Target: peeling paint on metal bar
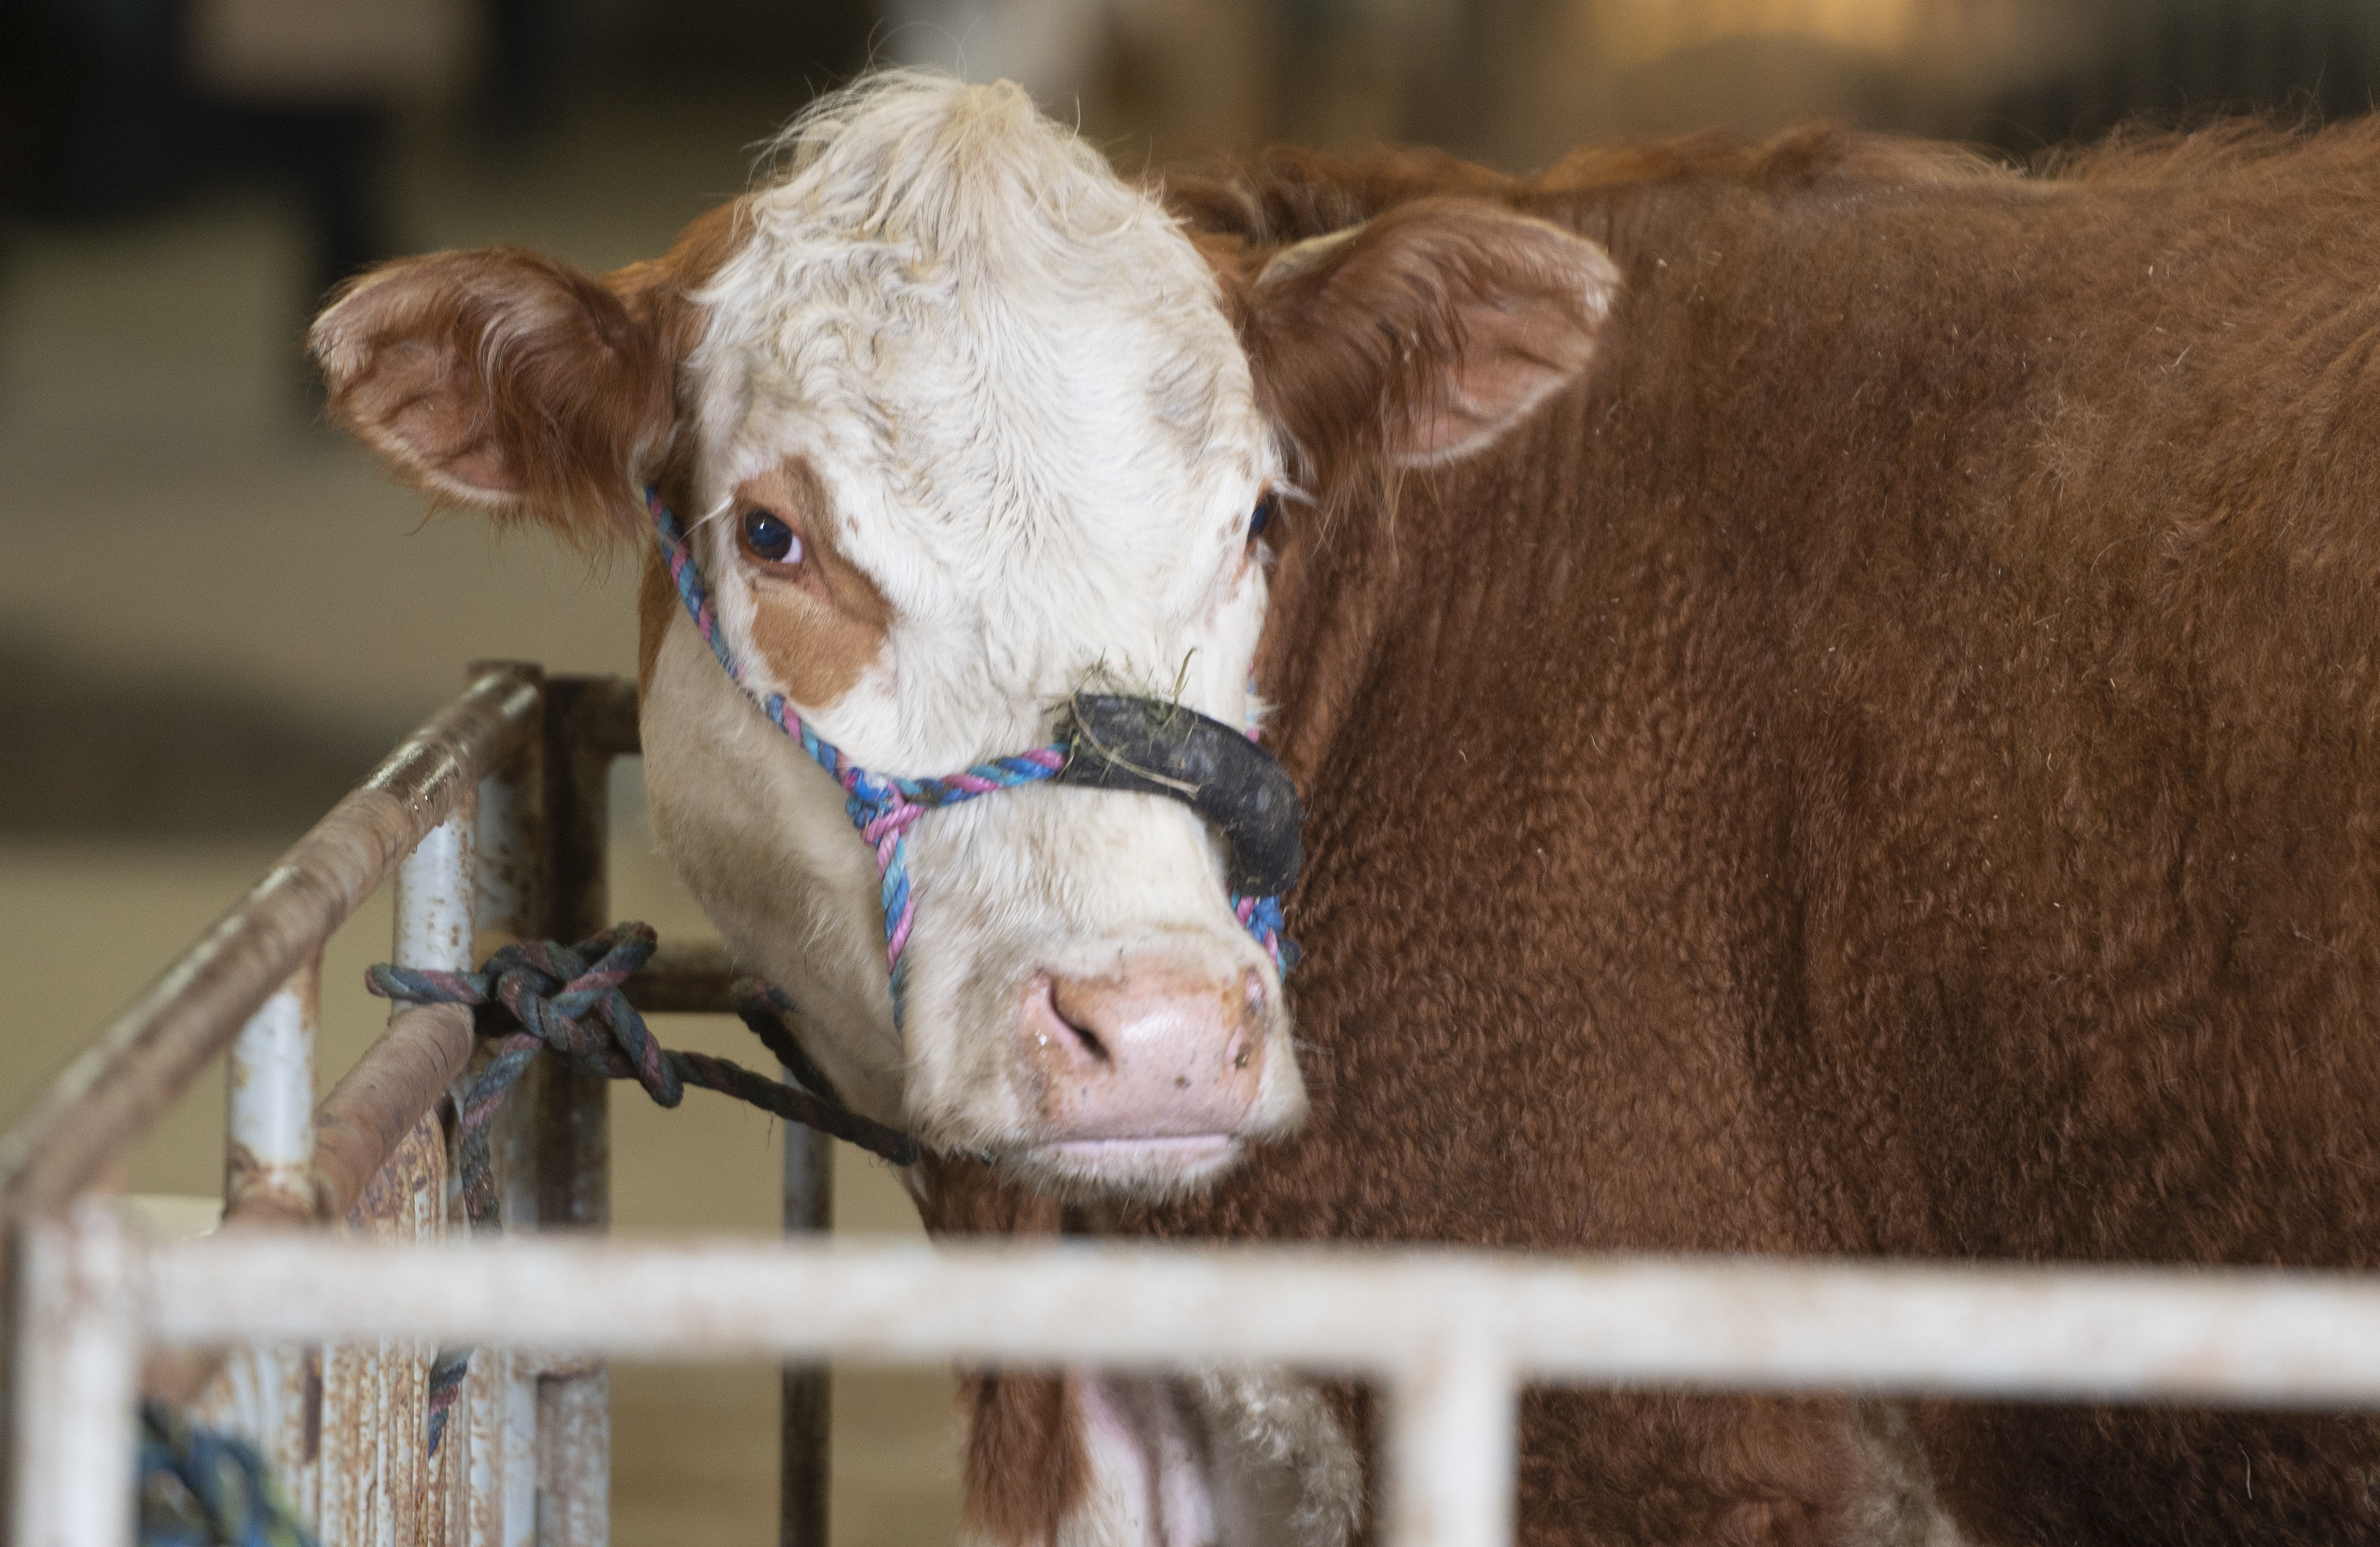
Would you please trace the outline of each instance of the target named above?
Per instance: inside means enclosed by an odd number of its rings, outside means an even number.
[[[316,1049],[322,964],[319,949],[242,1027],[226,1058],[226,1209],[267,1198],[299,1218],[310,1216],[315,1209],[310,1173],[313,1159]]]
[[[1383,1379],[1391,1386],[1389,1523],[1401,1547],[1482,1547],[1510,1540],[1513,1392],[1524,1380],[1678,1387],[2322,1407],[2380,1407],[2380,1285],[2348,1274],[1866,1265],[1762,1260],[1529,1259],[1456,1251],[813,1243],[648,1244],[522,1239],[410,1247],[260,1236],[141,1247],[121,1244],[113,1217],[94,1208],[73,1227],[36,1227],[32,1262],[79,1263],[76,1303],[118,1304],[125,1333],[170,1343],[283,1338],[498,1341],[656,1357],[843,1357],[1156,1366],[1259,1360]],[[59,1360],[35,1360],[28,1400],[92,1422],[91,1404],[64,1401]],[[123,1406],[106,1419],[116,1435],[131,1398],[128,1376],[96,1388]],[[87,1445],[49,1423],[49,1444]]]
[[[76,1229],[51,1225],[30,1232],[20,1267],[20,1334],[15,1371],[14,1491],[10,1540],[19,1547],[131,1547],[134,1539],[133,1434],[140,1346],[140,1260],[110,1212],[91,1206]]]
[[[639,1244],[547,1239],[437,1245],[405,1251],[308,1239],[212,1239],[149,1248],[151,1334],[168,1343],[362,1334],[487,1339],[658,1358],[784,1357],[1151,1364],[1241,1359],[1394,1378],[1422,1368],[1423,1350],[1492,1325],[1503,1356],[1524,1380],[1745,1390],[1829,1390],[2057,1399],[2168,1400],[2261,1406],[2380,1407],[2380,1282],[2346,1273],[1883,1265],[1750,1259],[1528,1258],[1448,1250],[876,1244],[801,1241]]]

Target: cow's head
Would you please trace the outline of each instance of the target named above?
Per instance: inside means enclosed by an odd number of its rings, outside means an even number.
[[[653,542],[639,491],[653,482],[687,523],[728,642],[756,689],[782,693],[817,730],[869,770],[928,776],[1047,743],[1069,696],[1087,688],[1171,699],[1236,726],[1260,720],[1250,675],[1268,612],[1268,518],[1293,489],[1300,413],[1367,425],[1382,458],[1426,463],[1480,446],[1585,365],[1614,278],[1598,249],[1553,227],[1469,201],[1411,205],[1358,231],[1278,253],[1203,254],[1152,193],[1130,186],[1014,90],[899,75],[829,101],[790,131],[777,178],[694,225],[669,256],[594,278],[516,250],[451,252],[389,265],[353,286],[314,329],[337,414],[398,469],[448,501],[539,520],[586,544]],[[902,1024],[891,1007],[875,860],[844,817],[844,792],[768,722],[719,666],[649,557],[642,619],[642,717],[648,790],[662,843],[736,953],[802,1005],[813,1054],[855,1106],[940,1150],[987,1152],[1044,1188],[1157,1194],[1216,1175],[1248,1140],[1293,1129],[1305,1107],[1278,971],[1230,911],[1217,837],[1184,804],[1147,795],[1034,786],[934,812],[913,829],[908,859],[917,903]]]

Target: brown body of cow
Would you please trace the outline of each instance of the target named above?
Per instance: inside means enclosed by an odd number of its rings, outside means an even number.
[[[1889,1258],[2367,1266],[2380,1208],[2380,131],[2356,127],[2305,140],[2243,131],[2101,153],[2048,177],[2007,175],[1947,151],[1812,129],[1750,150],[1705,142],[1583,155],[1523,181],[1416,154],[1338,162],[1285,153],[1168,189],[1214,252],[1270,250],[1446,190],[1496,200],[1600,241],[1625,275],[1588,377],[1485,455],[1389,481],[1363,472],[1361,423],[1298,424],[1323,497],[1285,532],[1259,665],[1279,750],[1308,796],[1310,865],[1290,917],[1308,956],[1292,988],[1312,1117],[1200,1200],[1092,1222],[1150,1236],[1448,1242],[1535,1249],[1852,1254]],[[1539,1394],[1524,1404],[1520,1534],[1529,1544],[1925,1541],[1927,1490],[1966,1541],[2333,1542],[2380,1538],[2374,1429],[2363,1419],[1939,1404],[1894,1414],[1837,1401]],[[998,1376],[975,1386],[975,1518],[1010,1541],[1043,1537],[1082,1481],[1055,1382]],[[994,1213],[948,1176],[941,1224],[1053,1226],[1053,1206]]]

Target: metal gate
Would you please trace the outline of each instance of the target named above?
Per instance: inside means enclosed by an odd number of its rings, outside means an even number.
[[[1382,1518],[1396,1547],[1494,1547],[1511,1540],[1518,1388],[1527,1383],[2380,1407],[2380,1282],[2350,1274],[1894,1266],[1738,1260],[1551,1259],[1437,1250],[865,1246],[795,1238],[783,1244],[626,1244],[604,1240],[608,1151],[601,1085],[547,1066],[499,1120],[503,1237],[465,1240],[448,1226],[448,1151],[438,1102],[474,1055],[467,1010],[409,1007],[318,1106],[311,1042],[323,942],[393,871],[400,965],[463,968],[493,936],[580,938],[604,924],[605,770],[637,745],[631,686],[494,665],[348,797],[75,1065],[0,1149],[6,1246],[9,1514],[20,1547],[128,1547],[133,1537],[132,1423],[142,1395],[177,1401],[258,1441],[329,1547],[360,1543],[604,1543],[610,1454],[603,1356],[1021,1361],[1148,1367],[1260,1362],[1377,1381],[1385,1386]],[[107,1196],[117,1162],[211,1058],[230,1058],[226,1227],[207,1239],[160,1246],[126,1228]],[[784,1541],[823,1547],[822,1383],[788,1375]],[[715,951],[659,956],[630,995],[645,1010],[726,1011],[727,965]],[[433,1459],[427,1442],[429,1374],[442,1346],[481,1345]],[[824,1220],[824,1143],[796,1131],[788,1162],[789,1224]]]

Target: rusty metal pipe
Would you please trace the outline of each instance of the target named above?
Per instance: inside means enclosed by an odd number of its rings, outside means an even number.
[[[428,1115],[469,1061],[474,1042],[471,1010],[454,1005],[425,1005],[406,1009],[325,1099],[317,1112],[314,1184],[322,1219],[343,1218],[405,1137]]]
[[[261,883],[146,991],[55,1082],[34,1112],[0,1140],[0,1218],[50,1211],[95,1184],[214,1056],[222,1054],[249,1017],[349,917],[389,871],[523,739],[536,716],[536,685],[506,673],[486,676],[432,718],[291,848]]]

